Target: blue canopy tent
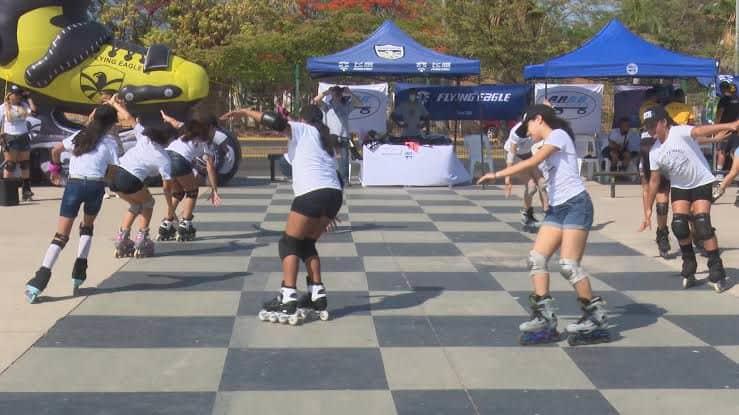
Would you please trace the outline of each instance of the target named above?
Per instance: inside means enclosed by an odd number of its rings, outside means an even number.
[[[525,80],[567,78],[716,78],[719,63],[714,59],[690,56],[670,51],[647,41],[632,32],[619,21],[614,18],[602,30],[578,49],[540,64],[525,66],[524,75]]]
[[[442,54],[421,45],[388,19],[375,32],[362,42],[350,48],[331,55],[308,58],[307,69],[312,77],[347,76],[363,76],[367,77],[382,76],[458,77],[480,75],[480,61]]]

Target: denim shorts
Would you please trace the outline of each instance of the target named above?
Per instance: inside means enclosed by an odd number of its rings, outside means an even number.
[[[587,191],[583,192],[573,197],[562,204],[557,206],[550,206],[546,213],[543,224],[562,229],[574,229],[590,231],[592,227],[594,212],[591,198]]]
[[[192,169],[193,169],[191,162],[190,162],[178,153],[167,149],[167,153],[171,161],[171,176],[174,178],[179,177],[186,176],[193,173]]]
[[[30,139],[29,134],[15,135],[6,134],[6,140],[7,148],[6,146],[7,151],[17,151],[22,152],[31,150]]]
[[[100,212],[105,192],[105,182],[101,181],[94,181],[79,179],[69,179],[64,191],[60,208],[60,216],[73,219],[77,217],[81,205],[84,204],[84,213],[87,215],[96,215]]]
[[[114,168],[112,179],[109,187],[112,191],[127,194],[133,194],[144,188],[144,183],[131,173],[119,166]]]

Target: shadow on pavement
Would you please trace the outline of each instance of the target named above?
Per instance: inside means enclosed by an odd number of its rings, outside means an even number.
[[[393,310],[411,308],[421,305],[430,299],[437,297],[444,291],[443,287],[421,287],[413,289],[413,292],[401,293],[394,295],[367,295],[366,299],[381,298],[380,302],[346,306],[344,307],[330,310],[332,318],[339,318],[356,313],[383,310]]]

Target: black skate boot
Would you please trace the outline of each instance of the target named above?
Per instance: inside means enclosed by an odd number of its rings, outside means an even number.
[[[177,234],[177,229],[175,223],[175,219],[163,219],[159,227],[157,241],[166,241],[174,239]]]
[[[697,263],[696,256],[692,249],[692,245],[688,247],[681,247],[682,253],[682,268],[681,275],[683,279],[682,284],[684,289],[687,289],[697,285],[695,274],[697,270]]]
[[[318,284],[314,284],[311,280],[309,276],[306,277],[307,292],[301,296],[298,302],[298,313],[302,320],[316,315],[321,321],[326,321],[330,318],[329,313],[327,310],[327,299],[325,287],[322,283]]]
[[[298,307],[297,294],[295,291],[288,297],[284,297],[283,294],[285,290],[284,286],[279,294],[271,300],[264,303],[257,317],[262,321],[268,321],[272,323],[279,323],[283,324],[287,323],[292,326],[300,324],[301,319],[298,313]]]
[[[531,319],[519,325],[521,333],[519,340],[520,345],[529,345],[555,342],[560,340],[561,336],[557,329],[557,317],[555,313],[556,309],[553,298],[549,295],[543,296],[539,296],[535,294],[530,294],[529,300],[531,311]]]
[[[719,255],[718,250],[707,253],[709,254],[708,264],[709,272],[709,283],[717,293],[721,293],[732,287],[731,286],[729,279],[724,268],[722,260]]]
[[[568,344],[572,346],[610,342],[610,332],[607,329],[607,312],[605,309],[605,301],[600,297],[594,297],[590,300],[579,298],[583,312],[582,317],[575,323],[569,325],[565,328],[568,334]]]
[[[521,222],[523,226],[523,230],[526,232],[535,233],[538,231],[539,223],[534,216],[533,209],[534,208],[530,207],[521,211],[522,219],[521,217]]]
[[[26,286],[25,293],[26,298],[28,302],[32,304],[37,302],[38,297],[41,293],[47,286],[51,277],[51,269],[44,267],[40,267],[37,271],[34,277],[28,281]]]
[[[27,180],[23,180],[22,189],[22,201],[24,202],[33,201],[33,198],[34,194],[31,190],[29,181],[26,179]]]
[[[88,267],[87,259],[83,258],[77,258],[74,264],[72,272],[73,292],[73,296],[78,295],[78,291],[80,286],[84,283],[87,277],[86,273],[87,265]]]
[[[669,240],[669,231],[667,227],[662,228],[658,228],[656,234],[656,242],[658,246],[659,253],[662,258],[668,258],[669,252],[671,248]]]
[[[177,241],[191,241],[195,239],[196,231],[192,224],[193,216],[188,219],[181,219],[177,228],[177,233],[176,237]]]

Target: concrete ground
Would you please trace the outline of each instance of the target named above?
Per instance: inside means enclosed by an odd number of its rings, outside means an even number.
[[[281,278],[276,246],[291,199],[290,187],[242,177],[223,191],[225,203],[219,210],[202,204],[196,213],[198,240],[187,244],[160,242],[156,258],[137,260],[112,258],[112,239],[126,205],[118,199],[106,200],[96,226],[88,283],[80,298],[70,298],[71,282],[69,276],[78,238],[75,232],[54,270],[52,281],[40,304],[27,305],[23,298],[23,286],[38,266],[55,230],[61,188],[36,188],[37,202],[15,207],[0,207],[0,250],[4,269],[0,281],[0,413],[160,413],[199,414],[284,413],[283,399],[302,413],[410,414],[611,413],[735,414],[739,403],[739,286],[719,296],[704,285],[687,291],[680,289],[679,261],[657,258],[653,232],[636,233],[640,218],[639,186],[619,185],[616,199],[609,198],[607,186],[589,185],[596,209],[595,227],[583,266],[593,274],[593,286],[610,303],[613,343],[572,349],[566,343],[526,348],[517,345],[517,325],[526,318],[529,283],[524,261],[534,236],[519,231],[519,199],[506,199],[499,188],[464,187],[452,189],[350,188],[342,212],[345,220],[338,232],[329,235],[317,246],[322,255],[332,320],[291,327],[259,323],[255,316],[261,301],[273,295]],[[732,193],[714,208],[713,216],[728,271],[739,278],[739,227]],[[561,326],[580,316],[569,285],[554,273],[551,286],[559,307]],[[162,199],[158,198],[155,223],[161,217]],[[705,260],[699,258],[701,277],[705,277]]]

